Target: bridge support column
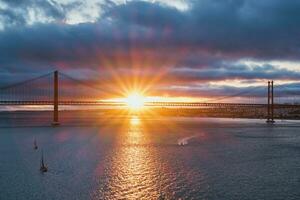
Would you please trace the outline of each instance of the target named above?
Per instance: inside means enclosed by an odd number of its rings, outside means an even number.
[[[59,125],[58,114],[59,110],[58,112],[58,106],[59,102],[58,97],[58,71],[55,71],[54,74],[54,92],[53,107],[54,105],[53,119],[52,126],[57,126]]]
[[[268,100],[267,109],[267,124],[270,120],[270,81],[268,81],[268,92],[267,96]]]
[[[268,110],[267,123],[273,124],[274,122],[275,124],[274,117],[274,81],[268,81]]]

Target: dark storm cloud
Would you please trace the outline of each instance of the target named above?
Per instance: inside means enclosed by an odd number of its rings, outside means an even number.
[[[238,63],[241,59],[272,60],[300,60],[299,54],[300,44],[300,2],[292,0],[266,0],[262,1],[250,0],[218,0],[214,1],[208,0],[189,1],[190,8],[186,11],[180,11],[162,4],[142,1],[133,1],[126,4],[117,5],[111,1],[107,1],[104,7],[105,13],[97,22],[71,25],[57,22],[65,20],[66,12],[73,7],[84,6],[83,3],[77,2],[71,5],[61,5],[51,0],[45,1],[1,0],[10,7],[4,10],[0,10],[0,16],[6,28],[0,32],[0,68],[8,73],[29,73],[33,71],[48,71],[57,68],[64,70],[88,68],[97,71],[103,70],[107,81],[111,77],[107,73],[107,64],[112,68],[123,68],[130,71],[134,64],[146,68],[153,68],[142,76],[150,77],[154,75],[157,70],[166,67],[174,67],[165,76],[165,80],[171,85],[177,83],[188,85],[197,82],[214,80],[237,79],[288,79],[299,80],[299,73],[269,65],[257,66],[252,67]],[[28,26],[26,10],[30,8],[39,9],[44,15],[57,21],[46,24],[39,23]],[[1,72],[2,77],[6,74]]]
[[[267,0],[263,1],[249,0],[231,1],[233,0],[216,1],[203,0],[199,1],[195,1],[191,14],[194,22],[194,26],[198,27],[198,36],[195,36],[196,43],[198,41],[213,50],[225,53],[231,53],[238,56],[252,57],[266,59],[299,59],[299,36],[300,30],[299,26],[300,20],[300,14],[298,11],[300,8],[300,2],[292,0],[283,1],[279,0]]]
[[[29,34],[21,37],[34,39],[37,34],[44,34],[50,29],[49,42],[42,43],[40,48],[46,50],[45,46],[49,45],[51,49],[56,47],[50,41],[58,39],[67,43],[63,46],[65,51],[75,48],[88,48],[92,46],[91,53],[96,49],[107,49],[99,40],[108,41],[113,46],[128,49],[133,39],[135,45],[141,48],[160,48],[172,51],[187,48],[196,56],[208,53],[210,57],[216,56],[234,59],[248,57],[262,59],[299,59],[300,14],[296,11],[300,9],[300,3],[291,0],[283,1],[276,0],[259,2],[251,0],[245,1],[212,1],[203,0],[191,2],[191,10],[184,12],[162,5],[136,1],[126,4],[110,6],[106,11],[105,18],[96,23],[90,24],[68,25],[60,26],[56,24],[39,25],[21,30],[12,30],[18,34]],[[22,1],[5,1],[9,4],[17,4],[21,7],[34,5],[40,7],[48,16],[63,20],[64,15],[58,5],[52,1]],[[25,23],[23,18],[7,13],[11,21],[20,21],[17,23]],[[13,42],[14,38],[10,37],[6,42]],[[89,40],[98,41],[92,45]],[[60,44],[56,48],[61,50]],[[30,45],[28,50],[30,54]]]
[[[180,81],[180,79],[189,82],[195,81],[196,82],[202,82],[224,80],[241,80],[245,79],[249,80],[258,79],[262,79],[293,80],[295,81],[300,80],[300,73],[271,65],[268,64],[251,66],[243,64],[225,63],[216,68],[206,68],[202,69],[188,68],[174,68],[170,74]]]
[[[142,1],[135,1],[130,3],[124,4],[107,9],[106,16],[114,19],[118,19],[118,20],[128,24],[135,24],[143,26],[147,26],[153,28],[157,28],[174,27],[183,25],[186,20],[186,14],[179,11],[177,9],[165,6],[159,4],[149,3]]]
[[[107,15],[118,22],[126,23],[129,26],[138,25],[141,29],[145,28],[158,31],[165,29],[169,31],[169,35],[164,41],[170,47],[188,47],[198,51],[210,52],[212,54],[221,54],[235,58],[246,57],[261,59],[292,59],[299,60],[299,54],[300,14],[298,11],[300,8],[300,2],[292,0],[283,1],[281,0],[268,0],[264,1],[246,0],[233,1],[229,0],[220,1],[203,0],[199,1],[191,1],[191,9],[186,12],[181,12],[177,10],[157,4],[152,4],[145,2],[134,1],[125,5],[116,6],[107,11]]]

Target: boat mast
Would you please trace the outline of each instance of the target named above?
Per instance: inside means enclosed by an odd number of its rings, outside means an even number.
[[[44,164],[43,153],[43,149],[42,152],[41,163],[41,167],[45,168],[43,167],[45,167]]]

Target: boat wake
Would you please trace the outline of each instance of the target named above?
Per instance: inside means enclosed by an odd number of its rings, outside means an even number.
[[[177,142],[178,145],[180,146],[184,146],[189,144],[190,140],[191,140],[198,137],[203,136],[203,133],[199,133],[201,134],[197,134],[190,136],[178,139]]]

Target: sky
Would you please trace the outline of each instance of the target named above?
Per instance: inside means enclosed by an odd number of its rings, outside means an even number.
[[[28,0],[0,0],[0,85],[6,85],[51,71],[58,70],[111,91],[112,95],[122,94],[126,91],[135,90],[140,90],[151,96],[203,98],[209,96],[219,96],[240,91],[246,88],[260,85],[265,86],[268,80],[274,79],[277,84],[286,84],[291,87],[300,89],[300,1],[294,0],[171,0]]]

